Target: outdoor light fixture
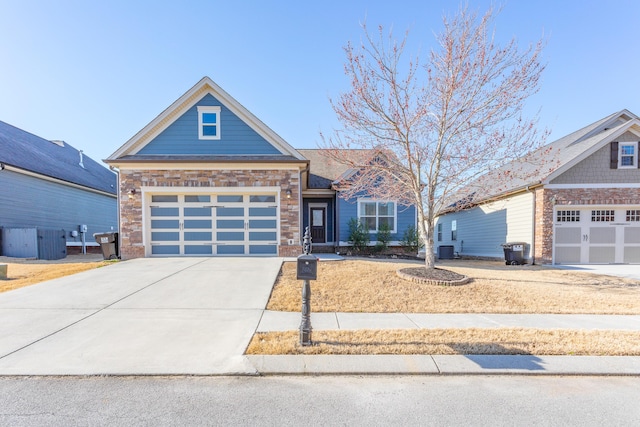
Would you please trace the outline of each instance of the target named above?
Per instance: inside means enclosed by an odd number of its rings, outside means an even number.
[[[287,199],[290,199],[292,194],[292,193],[291,189],[287,189],[286,191],[286,195]]]
[[[136,193],[136,190],[135,189],[131,189],[128,193],[128,197],[129,199],[133,199]]]

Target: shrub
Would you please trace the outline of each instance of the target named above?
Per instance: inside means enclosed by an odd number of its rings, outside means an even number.
[[[361,222],[356,218],[351,218],[348,223],[349,233],[348,241],[356,252],[363,252],[367,247],[369,243],[370,239],[369,235],[369,231],[365,224]]]
[[[375,247],[375,251],[379,253],[384,252],[388,249],[391,238],[391,228],[386,224],[382,224],[379,228],[377,235],[377,243]]]
[[[400,242],[406,252],[411,252],[416,253],[420,248],[425,245],[422,243],[418,232],[414,226],[409,226],[405,231],[402,238]]]

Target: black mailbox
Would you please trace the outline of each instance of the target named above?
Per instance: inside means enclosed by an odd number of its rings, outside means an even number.
[[[297,259],[297,280],[317,280],[317,258],[311,255],[300,255]]]

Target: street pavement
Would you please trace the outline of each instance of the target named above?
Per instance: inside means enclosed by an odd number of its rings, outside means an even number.
[[[244,352],[254,332],[297,330],[300,323],[300,313],[287,313],[264,310],[283,258],[148,258],[132,260],[0,294],[0,375],[246,375],[313,374],[541,374],[640,375],[640,357],[544,356],[529,355],[511,356],[462,355],[446,356],[415,355],[409,356],[245,356]],[[312,313],[313,329],[376,329],[466,327],[493,328],[510,327],[584,329],[640,330],[640,316],[580,315],[541,315]]]

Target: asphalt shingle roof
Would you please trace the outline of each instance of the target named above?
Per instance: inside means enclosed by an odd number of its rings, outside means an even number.
[[[1,121],[0,122],[0,163],[89,188],[113,194],[117,194],[117,178],[115,174],[94,160],[83,154],[83,162],[84,168],[80,166],[80,155],[78,150],[66,143],[62,146]]]
[[[326,150],[320,149],[297,149],[297,151],[310,161],[309,184],[309,188],[314,189],[331,189],[334,182],[347,174],[353,167],[340,163],[329,157],[325,154]],[[372,150],[352,150],[359,154],[364,159],[369,159],[372,154]]]
[[[517,159],[481,177],[476,181],[452,196],[446,204],[445,211],[464,201],[463,205],[468,202],[477,203],[496,198],[502,195],[544,182],[553,174],[571,167],[573,162],[581,156],[606,142],[610,142],[615,134],[631,120],[638,118],[627,110],[623,110],[612,114],[570,134],[546,145],[532,152],[523,158]],[[501,187],[494,184],[501,181],[500,177],[506,171],[518,171]]]

